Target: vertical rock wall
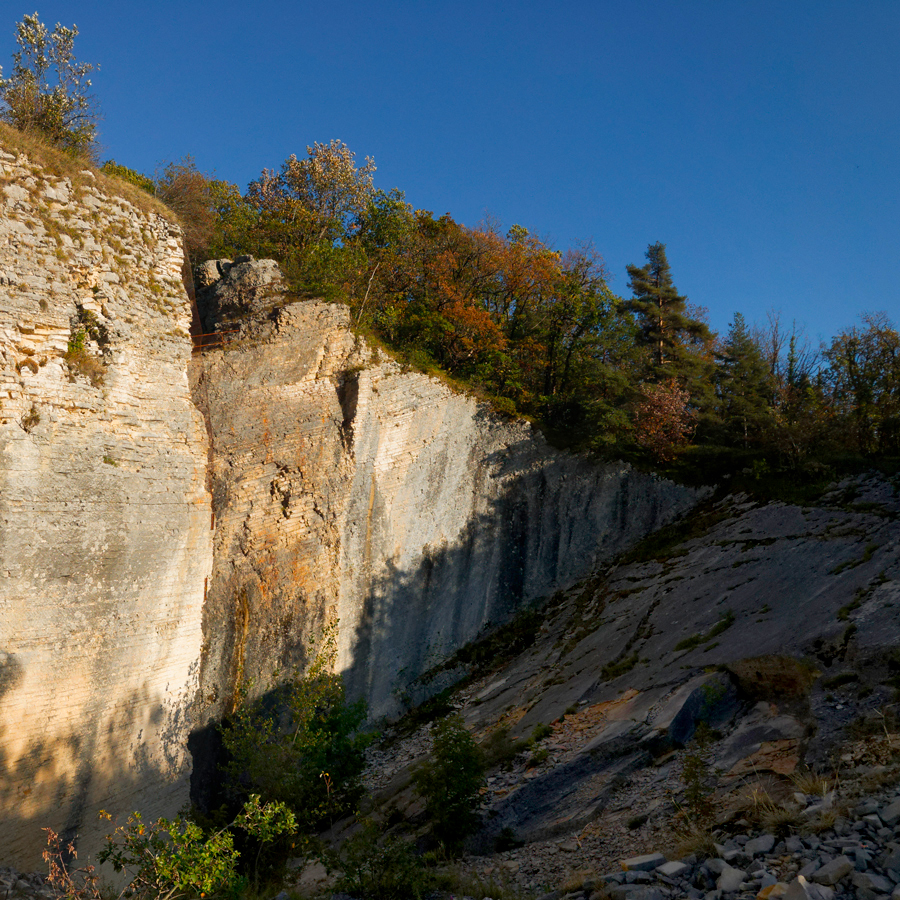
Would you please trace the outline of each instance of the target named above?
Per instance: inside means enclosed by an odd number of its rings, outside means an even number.
[[[183,253],[179,229],[103,191],[89,173],[63,179],[0,147],[0,859],[26,869],[39,867],[44,825],[80,838],[81,850],[92,850],[107,827],[96,818],[101,806],[121,814],[139,808],[148,817],[174,813],[187,799],[189,710],[198,680],[204,583],[211,566],[210,498],[206,489],[207,440],[204,422],[190,399],[187,378],[191,308],[182,280]]]
[[[353,474],[342,514],[338,612],[342,628],[342,664],[353,693],[367,697],[373,715],[396,715],[408,700],[405,689],[415,678],[474,638],[485,625],[505,622],[526,604],[578,581],[652,531],[687,511],[696,502],[697,492],[635,471],[626,465],[599,465],[579,456],[556,451],[527,423],[500,417],[467,395],[455,394],[438,381],[384,364],[366,368],[354,376],[356,402],[349,443]]]
[[[340,619],[339,660],[353,694],[367,698],[372,716],[397,714],[412,679],[476,635],[486,623],[505,621],[526,603],[571,583],[694,504],[696,492],[619,466],[599,466],[579,457],[554,451],[527,423],[505,419],[434,379],[403,370],[352,336],[347,307],[280,297],[279,275],[271,263],[246,260],[219,269],[226,275],[198,297],[206,331],[219,331],[220,344],[208,347],[197,364],[195,396],[211,423],[216,550],[206,612],[202,691],[211,720],[229,708],[236,680],[249,675],[259,688],[272,683],[273,673],[302,664],[307,640],[326,620]]]

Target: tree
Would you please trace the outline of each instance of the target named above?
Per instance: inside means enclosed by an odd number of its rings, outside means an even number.
[[[648,261],[644,267],[626,266],[630,277],[629,285],[634,295],[628,306],[637,316],[640,324],[639,339],[651,351],[655,380],[663,380],[674,375],[674,371],[688,354],[685,338],[710,339],[710,333],[705,324],[686,315],[687,298],[679,295],[673,283],[664,244],[658,242],[649,246],[645,255]]]
[[[900,335],[884,313],[862,315],[863,328],[854,327],[840,333],[833,338],[830,346],[822,352],[828,366],[824,374],[833,409],[843,422],[852,440],[862,454],[900,452]]]
[[[642,385],[641,398],[635,409],[635,439],[638,445],[651,452],[661,464],[674,459],[678,449],[687,444],[695,427],[696,413],[689,408],[689,395],[673,378],[666,382]]]
[[[186,246],[192,262],[196,263],[205,257],[205,252],[212,242],[216,228],[216,217],[210,179],[198,170],[193,157],[185,156],[180,162],[171,161],[158,168],[155,178],[155,193],[178,217],[183,227]]]
[[[717,356],[719,363],[716,374],[719,414],[726,437],[730,440],[742,443],[745,447],[761,438],[772,422],[772,402],[774,391],[774,377],[758,345],[747,327],[742,314],[736,313],[726,338]]]
[[[477,808],[480,801],[480,790],[484,783],[484,764],[480,749],[457,712],[438,722],[433,728],[433,749],[431,757],[416,770],[414,777],[416,788],[425,800],[427,810],[433,821],[434,835],[451,852],[460,848],[464,840],[477,826]]]
[[[638,343],[646,348],[649,354],[647,373],[649,380],[658,383],[674,379],[689,390],[692,404],[702,410],[711,405],[711,374],[712,364],[710,350],[713,336],[705,323],[688,315],[687,298],[678,294],[673,282],[664,244],[658,242],[649,246],[646,254],[647,264],[641,268],[630,264],[627,268],[630,278],[629,286],[634,296],[626,305],[638,318]]]
[[[376,168],[373,160],[368,156],[363,167],[357,169],[354,153],[339,140],[333,140],[328,144],[315,143],[307,149],[307,157],[303,160],[292,154],[277,172],[265,169],[259,179],[251,183],[248,190],[248,200],[275,223],[283,225],[291,243],[305,246],[323,241],[340,242],[351,236],[374,194],[373,177]]]
[[[307,149],[307,158],[289,157],[278,172],[266,169],[249,187],[244,199],[253,211],[252,247],[245,252],[277,259],[288,281],[296,291],[309,295],[346,299],[346,279],[360,281],[368,268],[365,254],[354,238],[375,192],[373,187],[374,161],[367,156],[364,166],[358,168],[352,152],[341,141],[333,140],[328,144],[316,143]]]
[[[232,718],[221,729],[223,743],[230,757],[226,770],[230,778],[229,789],[238,799],[245,800],[249,794],[259,794],[264,802],[283,802],[294,812],[300,832],[310,833],[351,810],[361,793],[360,778],[365,765],[364,751],[372,736],[359,732],[366,713],[364,701],[347,704],[341,676],[332,671],[336,654],[336,630],[332,627],[326,631],[307,671],[254,702],[248,700],[246,686],[242,689],[243,701]]]
[[[76,27],[67,28],[58,23],[51,34],[35,13],[25,16],[17,26],[17,42],[20,48],[14,55],[13,71],[8,79],[0,79],[0,99],[3,103],[0,118],[21,131],[37,132],[52,143],[68,151],[80,153],[91,151],[96,139],[98,114],[94,99],[89,93],[91,82],[88,76],[94,69],[94,65],[77,62],[74,55],[74,41],[78,31]]]

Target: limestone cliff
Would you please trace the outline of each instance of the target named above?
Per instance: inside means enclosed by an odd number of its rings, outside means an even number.
[[[416,676],[492,622],[507,620],[518,608],[578,579],[646,533],[694,505],[697,493],[619,466],[602,467],[551,449],[527,423],[506,419],[436,380],[404,370],[353,335],[345,306],[291,299],[273,262],[248,260],[204,267],[204,343],[192,357],[191,316],[180,230],[142,204],[135,205],[90,171],[62,176],[0,148],[0,859],[28,868],[38,866],[44,825],[80,838],[81,854],[95,850],[105,829],[95,815],[101,806],[120,816],[138,808],[147,817],[173,813],[187,800],[192,765],[202,783],[217,722],[232,707],[236,683],[249,676],[261,690],[304,661],[306,644],[328,621],[340,621],[340,659],[352,694],[367,697],[374,717],[400,712]]]
[[[182,281],[183,252],[179,228],[104,191],[90,172],[62,178],[18,155],[0,151],[0,857],[26,868],[39,866],[43,825],[81,837],[81,848],[97,846],[101,805],[119,813],[141,808],[148,816],[170,814],[186,801],[188,709],[197,685],[204,583],[211,566],[210,500],[206,489],[207,431],[188,391],[191,309]]]
[[[503,622],[523,605],[572,582],[694,504],[697,493],[620,465],[600,467],[580,457],[554,451],[527,423],[498,416],[486,406],[432,378],[403,369],[352,335],[346,306],[289,299],[272,262],[246,260],[205,265],[197,301],[212,341],[197,361],[195,397],[208,416],[211,430],[216,551],[206,608],[203,695],[211,718],[229,705],[234,682],[242,673],[264,686],[275,667],[283,671],[302,662],[306,640],[326,619],[340,620],[340,663],[353,695],[367,697],[373,717],[399,713],[414,677],[476,635],[489,622]]]

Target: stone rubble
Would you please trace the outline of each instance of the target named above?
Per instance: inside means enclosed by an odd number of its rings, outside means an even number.
[[[735,832],[716,845],[717,856],[689,854],[680,859],[656,851],[612,860],[609,853],[583,854],[576,860],[566,859],[565,872],[557,870],[557,880],[571,889],[540,892],[540,885],[526,878],[547,853],[547,847],[529,847],[499,855],[498,866],[521,889],[542,900],[745,900],[796,900],[801,897],[816,900],[900,900],[900,824],[893,818],[900,799],[900,787],[895,774],[892,785],[849,806],[847,802],[836,802],[832,819],[822,818],[819,832],[803,829],[782,839],[771,833],[748,830]],[[588,873],[577,888],[570,888],[578,873]]]
[[[0,895],[4,898],[22,898],[22,900],[54,900],[58,896],[56,891],[48,884],[45,876],[38,873],[23,874],[10,867],[0,867]]]

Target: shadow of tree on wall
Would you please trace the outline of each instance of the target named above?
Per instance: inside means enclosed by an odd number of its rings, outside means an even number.
[[[0,807],[4,811],[0,825],[0,860],[23,871],[44,869],[41,854],[47,843],[43,828],[51,827],[60,834],[64,842],[73,841],[82,862],[103,846],[103,838],[114,826],[98,817],[102,807],[123,821],[132,811],[139,810],[148,818],[174,814],[187,799],[187,764],[173,771],[173,760],[184,759],[184,710],[167,709],[163,703],[153,704],[149,717],[147,690],[135,690],[126,697],[116,698],[114,716],[83,722],[54,731],[52,719],[43,736],[33,738],[17,752],[11,751],[16,737],[9,728],[0,728]],[[144,730],[149,724],[161,738],[155,757],[143,741]],[[5,673],[0,685],[0,702],[14,689],[15,683]],[[21,670],[11,653],[1,671],[14,667]]]
[[[524,607],[574,583],[692,505],[685,491],[658,479],[614,466],[602,467],[583,458],[563,455],[538,460],[514,448],[487,460],[492,476],[507,482],[470,520],[454,544],[424,548],[417,566],[403,570],[390,560],[372,563],[359,577],[364,598],[353,641],[353,660],[345,674],[350,695],[367,697],[373,718],[401,715],[410,698],[405,693],[416,678],[477,636],[485,626],[505,623]],[[377,533],[383,502],[376,495],[370,528]]]

